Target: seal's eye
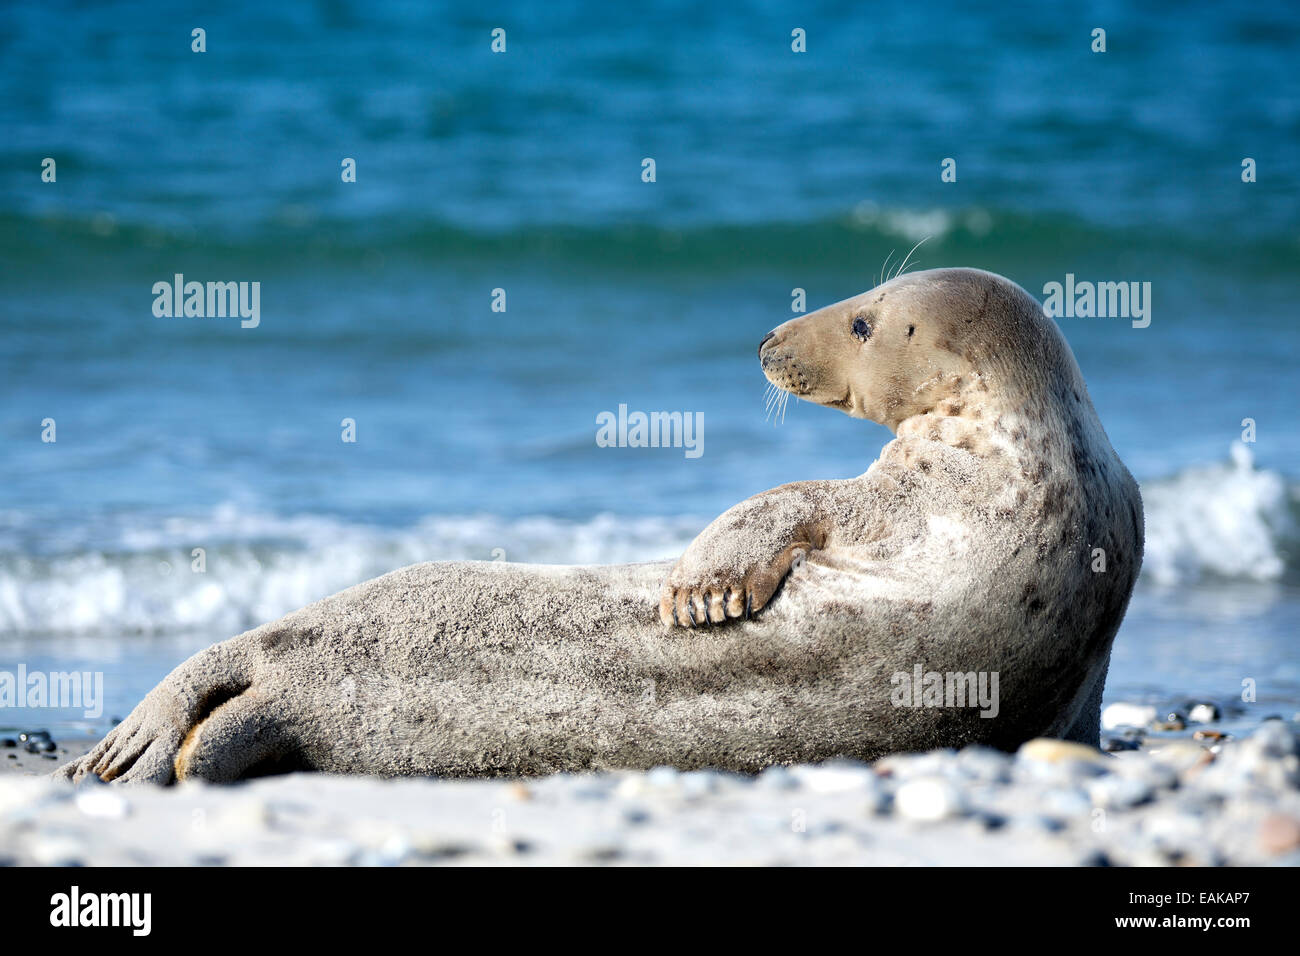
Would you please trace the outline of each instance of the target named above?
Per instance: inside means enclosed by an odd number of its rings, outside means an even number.
[[[853,334],[860,339],[865,340],[873,333],[870,325],[864,317],[858,316],[854,321],[852,327]]]

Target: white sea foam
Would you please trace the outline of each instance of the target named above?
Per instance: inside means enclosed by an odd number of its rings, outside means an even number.
[[[84,549],[52,557],[0,553],[0,634],[125,632],[154,633],[199,629],[234,634],[374,576],[415,562],[458,559],[585,564],[645,561],[678,555],[708,519],[596,516],[583,522],[541,517],[506,519],[490,516],[428,517],[413,527],[400,530],[346,522],[323,516],[280,517],[223,506],[209,517],[124,526],[115,534],[110,550]],[[206,571],[197,574],[192,568],[194,548],[203,548]]]
[[[1249,447],[1239,442],[1232,445],[1230,461],[1189,468],[1168,479],[1147,483],[1142,488],[1146,519],[1144,574],[1158,584],[1171,585],[1213,578],[1275,580],[1285,576],[1297,542],[1295,511],[1297,494],[1280,473],[1256,468]]]

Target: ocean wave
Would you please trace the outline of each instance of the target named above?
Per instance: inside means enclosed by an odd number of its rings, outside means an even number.
[[[489,515],[426,517],[410,527],[394,528],[351,522],[324,515],[279,516],[226,504],[207,516],[154,520],[124,514],[51,537],[13,513],[0,514],[0,635],[51,633],[166,633],[195,630],[234,634],[367,579],[405,565],[432,560],[503,560],[540,563],[593,564],[645,561],[678,555],[708,521],[708,517],[623,517],[604,513],[583,521],[540,516],[512,519]],[[1235,444],[1229,461],[1189,468],[1169,478],[1145,483],[1146,545],[1143,577],[1157,586],[1178,586],[1217,580],[1274,581],[1295,573],[1299,489],[1277,472],[1256,468],[1247,446]],[[194,548],[202,548],[203,571],[197,571]]]
[[[1149,483],[1142,488],[1146,522],[1146,541],[1143,575],[1160,585],[1176,585],[1217,578],[1265,581],[1282,579],[1292,570],[1298,537],[1296,513],[1300,490],[1277,472],[1257,468],[1247,445],[1237,442],[1232,445],[1229,461],[1189,468],[1169,478]]]
[[[101,524],[93,534],[113,537],[112,549],[78,548],[56,556],[16,552],[0,553],[0,634],[69,633],[162,633],[197,630],[234,634],[360,582],[409,564],[433,560],[505,560],[521,562],[591,564],[647,561],[678,554],[709,519],[597,516],[582,522],[535,516],[514,520],[484,515],[464,517],[430,516],[409,529],[382,528],[316,515],[285,517],[245,511],[226,504],[207,517],[150,523],[127,519],[116,532]],[[10,527],[3,536],[11,543],[24,536]]]
[[[340,217],[315,207],[235,227],[227,223],[165,225],[152,221],[133,222],[104,212],[0,213],[0,254],[13,263],[43,264],[61,256],[73,256],[91,268],[101,259],[111,261],[113,274],[157,274],[159,262],[176,261],[200,250],[209,268],[256,268],[260,275],[320,270],[369,275],[382,266],[529,261],[549,267],[602,268],[631,272],[672,270],[688,274],[795,267],[859,275],[877,272],[890,249],[897,264],[913,244],[928,239],[918,257],[975,262],[1004,270],[1065,262],[1081,264],[1140,258],[1149,247],[1149,232],[1137,227],[1099,223],[1055,210],[1032,212],[1008,208],[887,206],[867,199],[829,214],[820,210],[808,218],[666,222],[623,220],[609,223],[523,222],[501,228],[480,228],[411,211],[377,221]],[[1217,272],[1248,262],[1250,275],[1292,278],[1297,245],[1293,232],[1259,232],[1235,242],[1237,258],[1225,263],[1222,228],[1186,229],[1165,236],[1162,248],[1168,256]]]

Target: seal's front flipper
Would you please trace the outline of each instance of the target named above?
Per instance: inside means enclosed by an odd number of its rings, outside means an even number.
[[[659,609],[661,621],[668,626],[694,627],[753,616],[768,604],[793,566],[803,557],[825,546],[830,524],[823,516],[825,503],[835,495],[837,482],[802,482],[769,491],[741,503],[721,515],[696,538],[671,571],[661,591]]]

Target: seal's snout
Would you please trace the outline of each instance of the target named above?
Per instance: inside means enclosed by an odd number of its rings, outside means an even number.
[[[761,358],[764,346],[775,336],[775,331],[769,331],[761,341],[757,351],[760,358]]]

